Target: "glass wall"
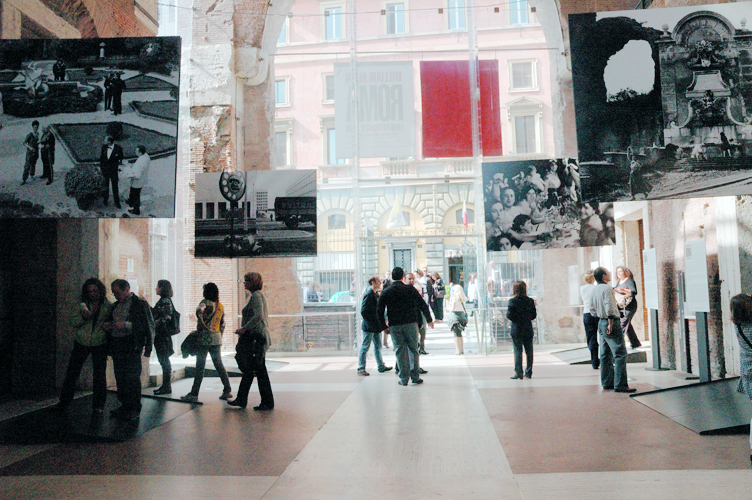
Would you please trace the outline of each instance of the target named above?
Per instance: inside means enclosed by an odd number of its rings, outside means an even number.
[[[280,169],[313,169],[317,171],[318,256],[295,259],[306,314],[333,310],[357,313],[355,307],[370,275],[381,276],[397,265],[410,270],[428,268],[439,273],[446,283],[461,283],[467,292],[472,276],[479,277],[477,303],[487,351],[506,346],[510,338],[504,313],[514,280],[524,280],[541,308],[556,312],[539,316],[538,342],[577,342],[582,337],[580,299],[571,295],[569,282],[590,266],[592,250],[576,249],[486,252],[483,221],[481,166],[483,162],[554,157],[550,51],[542,29],[527,2],[449,1],[438,8],[432,0],[389,1],[377,0],[328,1],[298,0],[287,18],[274,57],[276,115],[274,164]],[[444,88],[454,74],[460,75],[450,96],[437,94],[430,80],[437,77]],[[562,269],[569,269],[560,277],[547,279]],[[567,291],[554,293],[547,283]],[[342,351],[353,345],[339,341]],[[447,68],[458,68],[459,73],[446,73]]]

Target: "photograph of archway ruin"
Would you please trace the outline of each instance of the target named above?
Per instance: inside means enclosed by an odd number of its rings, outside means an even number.
[[[752,194],[752,33],[747,26],[747,19],[752,19],[752,2],[720,5],[569,15],[575,109],[583,197],[585,201],[616,201]]]

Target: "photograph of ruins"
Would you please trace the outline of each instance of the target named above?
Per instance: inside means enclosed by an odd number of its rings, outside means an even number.
[[[752,62],[752,32],[747,27],[747,19],[752,19],[752,3],[569,15],[576,125],[584,201],[617,201],[735,195],[752,193]]]

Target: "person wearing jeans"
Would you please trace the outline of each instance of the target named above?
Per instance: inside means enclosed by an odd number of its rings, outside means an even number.
[[[227,400],[232,397],[229,379],[221,358],[221,351],[222,333],[224,329],[224,310],[222,305],[219,301],[219,291],[217,285],[211,282],[205,284],[203,288],[203,299],[196,310],[197,320],[197,330],[199,334],[199,338],[196,356],[196,372],[192,389],[188,394],[181,396],[181,400],[191,402],[197,402],[200,389],[204,375],[207,354],[211,356],[215,368],[223,384],[223,392],[219,399]]]
[[[359,358],[358,375],[363,376],[368,376],[369,374],[366,370],[366,360],[368,351],[372,342],[374,345],[374,352],[379,372],[382,373],[393,369],[384,365],[381,353],[381,323],[378,318],[377,313],[377,309],[379,293],[381,289],[381,281],[376,275],[369,279],[370,288],[364,294],[361,304],[362,328],[363,334],[363,342],[360,351]]]

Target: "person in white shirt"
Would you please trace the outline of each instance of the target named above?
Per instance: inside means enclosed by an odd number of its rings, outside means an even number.
[[[608,390],[613,388],[615,392],[632,393],[637,390],[628,387],[626,365],[627,353],[623,337],[623,333],[619,319],[619,314],[613,290],[610,284],[610,272],[602,267],[598,267],[593,274],[597,284],[593,290],[590,302],[590,314],[598,319],[598,333],[600,348],[600,372],[602,388]]]
[[[140,215],[141,197],[141,191],[148,181],[148,176],[150,165],[150,156],[147,154],[146,149],[142,144],[137,147],[137,153],[138,157],[131,167],[125,174],[126,177],[131,179],[131,185],[129,197],[126,203],[133,208],[127,211],[134,215]]]
[[[589,270],[582,276],[586,284],[580,287],[580,295],[584,306],[583,321],[586,334],[586,342],[591,355],[591,364],[593,369],[599,369],[600,365],[598,339],[597,340],[598,319],[593,317],[590,313],[591,305],[591,297],[595,287],[593,274],[593,270]]]

